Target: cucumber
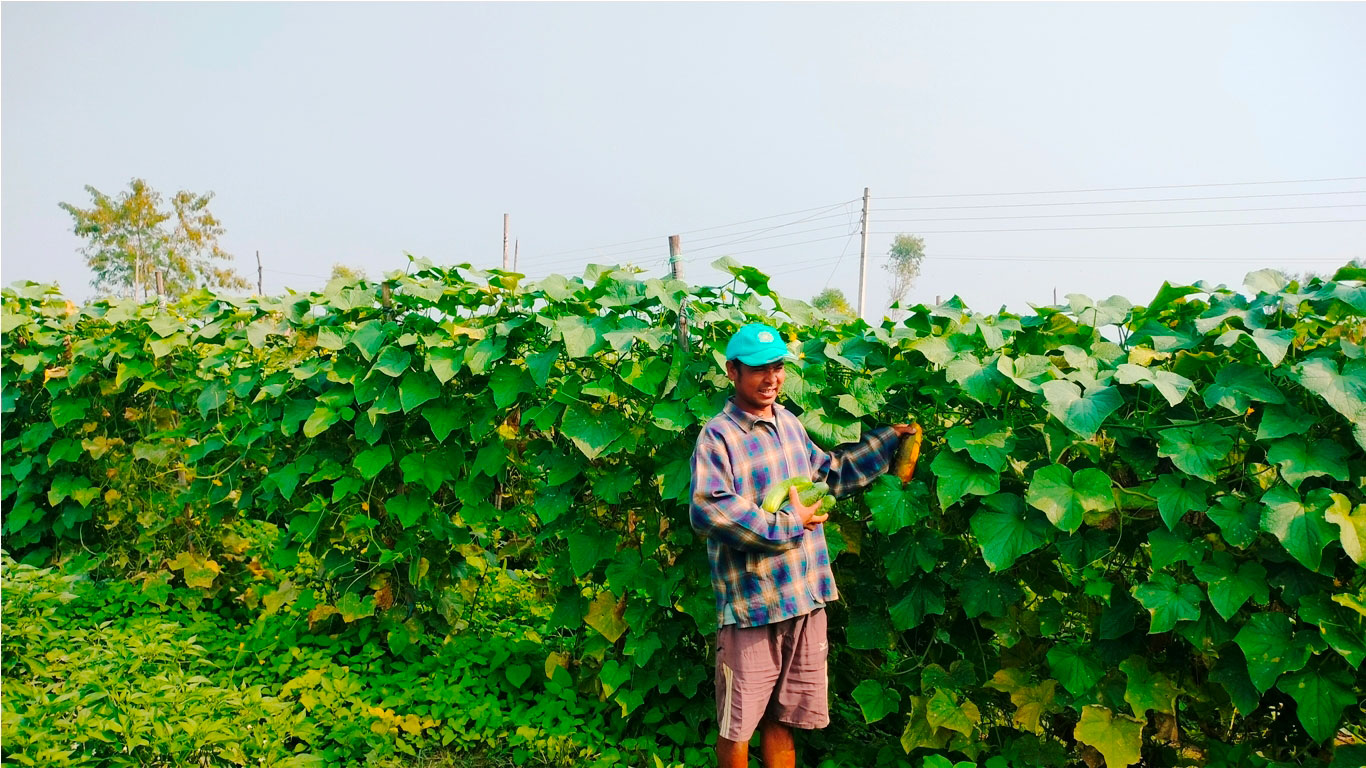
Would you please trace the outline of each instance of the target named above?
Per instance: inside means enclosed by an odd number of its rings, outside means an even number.
[[[776,512],[789,502],[789,490],[794,487],[798,489],[800,502],[804,505],[809,506],[817,504],[828,498],[833,501],[833,497],[829,496],[829,485],[823,482],[819,483],[812,483],[809,479],[797,477],[775,483],[765,496],[762,506],[766,512]]]
[[[803,505],[810,506],[817,503],[829,495],[829,485],[823,482],[814,484],[810,488],[799,493],[799,499]]]
[[[780,481],[774,484],[765,496],[761,507],[767,512],[777,512],[784,503],[788,501],[789,489],[795,487],[801,492],[813,486],[809,478],[797,477]]]

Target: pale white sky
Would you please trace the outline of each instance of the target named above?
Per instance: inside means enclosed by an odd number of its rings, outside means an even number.
[[[404,251],[442,263],[500,264],[503,213],[510,213],[523,271],[579,273],[587,262],[631,261],[664,273],[668,234],[681,233],[690,281],[720,283],[709,263],[725,253],[774,274],[779,291],[808,299],[826,285],[857,293],[858,201],[865,186],[873,190],[869,315],[885,309],[888,280],[879,267],[895,232],[922,233],[929,256],[913,300],[958,294],[978,310],[1052,302],[1052,290],[1149,300],[1164,280],[1239,283],[1251,269],[1326,270],[1366,253],[1366,5],[1359,3],[434,4],[70,4],[5,2],[0,17],[0,279],[58,281],[71,298],[89,297],[89,278],[60,201],[87,204],[86,183],[113,194],[139,175],[164,193],[211,190],[239,270],[255,279],[255,250],[263,254],[266,291],[319,288],[334,262],[365,268],[372,277],[407,266]],[[991,194],[1165,186],[1177,188],[1058,194]],[[1323,179],[1296,184],[1200,185]]]

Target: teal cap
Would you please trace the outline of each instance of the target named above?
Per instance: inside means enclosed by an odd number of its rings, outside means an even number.
[[[789,352],[780,334],[776,329],[764,324],[756,323],[743,326],[732,336],[727,346],[726,360],[737,360],[744,364],[754,366],[765,365],[781,359],[796,359]]]

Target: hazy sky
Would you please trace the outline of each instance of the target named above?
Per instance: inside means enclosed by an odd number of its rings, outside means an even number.
[[[725,254],[775,274],[779,291],[808,299],[827,284],[857,294],[859,197],[872,188],[868,314],[880,314],[888,299],[883,257],[896,232],[922,233],[929,255],[912,300],[958,295],[980,310],[1051,303],[1053,290],[1148,301],[1163,280],[1239,283],[1251,269],[1328,270],[1366,251],[1366,5],[1293,3],[455,4],[71,4],[6,2],[0,12],[0,245],[2,280],[58,280],[71,298],[87,298],[90,279],[59,201],[88,205],[87,183],[112,195],[138,175],[162,192],[211,190],[239,270],[255,279],[255,250],[263,256],[266,291],[320,288],[334,262],[362,268],[373,277],[407,266],[406,252],[442,263],[500,264],[503,213],[509,213],[524,273],[579,273],[587,262],[634,262],[662,275],[669,234],[681,233],[689,281],[720,283],[709,262]],[[1058,190],[1171,187],[1045,195]]]

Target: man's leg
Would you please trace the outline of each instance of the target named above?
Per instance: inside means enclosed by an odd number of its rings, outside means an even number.
[[[723,737],[718,737],[717,744],[718,768],[748,768],[748,742],[738,742],[729,740]]]
[[[761,741],[760,748],[764,768],[795,768],[796,760],[794,737],[792,728],[777,721],[766,718],[761,721],[759,728]]]

